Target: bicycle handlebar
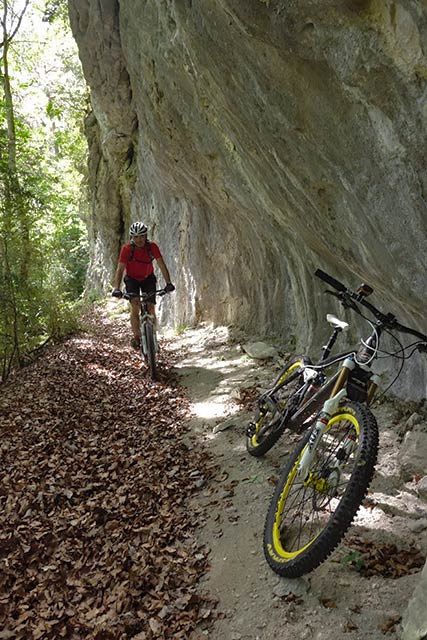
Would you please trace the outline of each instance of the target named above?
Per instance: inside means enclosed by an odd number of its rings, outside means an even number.
[[[341,292],[347,292],[347,288],[341,283],[337,280],[325,272],[320,269],[317,269],[314,275],[333,287],[337,290]]]
[[[315,276],[327,283],[340,293],[335,294],[345,306],[348,306],[357,312],[360,313],[356,303],[359,303],[368,309],[381,323],[391,328],[397,329],[398,331],[412,335],[424,341],[427,341],[427,336],[418,331],[405,326],[399,323],[396,318],[392,313],[384,314],[372,304],[366,300],[362,294],[354,292],[346,287],[345,285],[320,269],[315,270]]]
[[[135,293],[130,293],[126,292],[123,294],[123,298],[130,300],[130,299],[135,298],[139,298],[143,300],[141,301],[146,301],[151,297],[152,297],[157,294],[160,296],[166,295],[168,293],[164,288],[162,289],[157,290],[150,292],[141,292],[141,294]]]

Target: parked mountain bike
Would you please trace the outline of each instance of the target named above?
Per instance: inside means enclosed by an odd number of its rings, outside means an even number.
[[[427,352],[427,335],[399,323],[392,313],[384,314],[366,299],[374,290],[363,284],[355,293],[320,269],[314,274],[335,289],[327,292],[337,297],[343,305],[367,320],[371,328],[369,336],[361,341],[357,348],[313,364],[306,358],[300,358],[285,380],[292,388],[281,416],[284,426],[304,435],[289,457],[275,489],[267,514],[264,532],[264,553],[270,567],[279,575],[294,578],[310,572],[323,562],[338,544],[351,524],[365,496],[374,472],[378,448],[378,429],[376,420],[369,407],[375,396],[381,378],[370,369],[378,357],[393,357],[401,359],[401,366],[394,382],[400,374],[406,359],[413,355],[415,351]],[[380,350],[380,340],[383,333],[393,337],[398,346],[395,352]],[[338,360],[342,363],[337,372],[326,380],[323,376],[325,368]],[[396,335],[397,331],[412,336],[417,339],[404,347]],[[364,315],[363,308],[368,310],[373,317],[372,321]],[[320,383],[317,392],[311,389]],[[307,376],[312,384],[307,387]]]
[[[157,339],[155,325],[155,317],[150,313],[148,305],[154,298],[155,294],[162,296],[168,293],[164,288],[150,293],[142,292],[140,295],[131,293],[124,293],[123,297],[129,300],[135,298],[139,298],[140,302],[140,331],[141,333],[140,348],[141,355],[149,368],[151,378],[155,381],[158,377],[157,364],[157,353],[159,349]]]

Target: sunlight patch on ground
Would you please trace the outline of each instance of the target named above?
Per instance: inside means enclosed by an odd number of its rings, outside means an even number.
[[[215,402],[209,401],[202,402],[194,403],[191,407],[191,412],[196,416],[200,418],[207,418],[205,419],[218,418],[223,417],[228,414],[228,409],[224,403]]]
[[[193,403],[190,407],[191,413],[197,417],[207,419],[227,417],[239,411],[239,406],[232,404],[228,401],[222,403],[220,400],[214,401],[210,400],[201,402]]]
[[[419,517],[427,515],[427,509],[421,511],[415,496],[405,492],[401,492],[396,496],[386,494],[377,492],[372,492],[369,497],[373,502],[375,506],[366,507],[362,506],[359,510],[353,524],[357,526],[361,526],[370,529],[379,529],[393,533],[394,527],[393,518],[396,516],[403,516],[409,513],[417,514]]]
[[[176,345],[170,345],[171,350],[177,350],[183,347],[188,349],[192,352],[199,350],[203,351],[209,345],[209,341],[214,341],[219,344],[221,343],[225,344],[229,337],[229,329],[226,327],[216,327],[212,324],[205,324],[203,323],[196,328],[187,328],[181,332],[177,332],[177,330],[169,327],[163,327],[161,333],[166,338],[170,338],[179,337]]]
[[[73,342],[77,345],[82,346],[89,347],[93,350],[93,342],[92,338],[80,338],[73,337]]]
[[[88,369],[92,371],[98,375],[113,380],[116,378],[116,372],[105,368],[97,364],[93,363],[90,363],[86,364],[86,369]]]

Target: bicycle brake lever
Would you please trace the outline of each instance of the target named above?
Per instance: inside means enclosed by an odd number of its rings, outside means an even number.
[[[422,353],[427,353],[427,343],[421,343],[417,345],[417,350]]]
[[[329,294],[337,298],[345,308],[350,308],[356,311],[358,311],[358,309],[355,303],[350,299],[349,295],[345,292],[338,292],[330,290],[325,290],[325,293]]]
[[[324,293],[331,295],[339,299],[343,298],[342,297],[340,293],[336,291],[330,290],[325,290]]]

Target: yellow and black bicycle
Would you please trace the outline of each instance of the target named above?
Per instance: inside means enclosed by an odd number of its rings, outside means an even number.
[[[323,271],[317,270],[315,275],[332,287],[328,292],[337,297],[345,307],[352,310],[370,323],[370,335],[355,348],[333,357],[324,357],[317,365],[302,356],[289,365],[289,373],[277,384],[292,389],[277,412],[282,430],[288,428],[304,436],[289,457],[275,489],[267,514],[264,531],[264,553],[270,567],[279,575],[294,578],[310,572],[323,562],[338,544],[351,524],[365,496],[374,472],[378,449],[378,426],[370,407],[378,388],[380,378],[371,368],[377,357],[399,358],[401,363],[397,378],[406,360],[416,351],[427,352],[427,335],[399,323],[392,313],[384,314],[366,299],[372,292],[371,286],[363,285],[356,291],[352,291]],[[397,344],[396,351],[380,349],[380,339],[385,334],[391,335]],[[401,333],[413,336],[416,340],[404,346],[395,334]],[[339,370],[328,378],[324,370],[335,362],[340,362]],[[252,444],[263,443],[257,432],[252,435]],[[365,309],[369,311],[371,318],[365,315]]]

